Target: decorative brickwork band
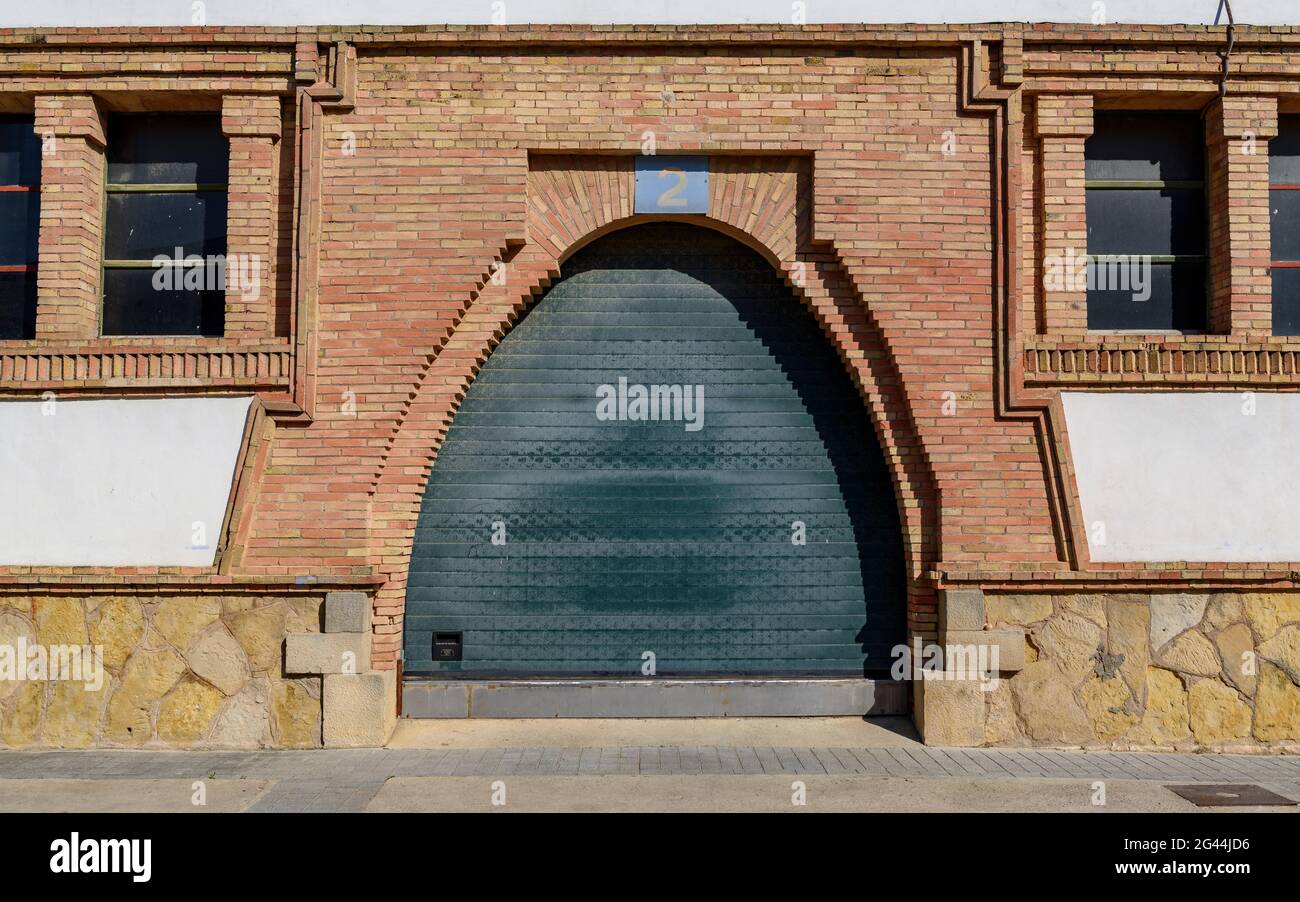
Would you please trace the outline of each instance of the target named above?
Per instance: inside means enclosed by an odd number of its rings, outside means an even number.
[[[102,119],[94,98],[88,95],[42,95],[35,98],[35,130],[42,140],[41,200],[39,230],[36,337],[43,339],[88,339],[99,335],[101,287],[101,257],[103,242],[103,188],[105,176],[105,140]]]
[[[1244,337],[1271,335],[1272,321],[1268,140],[1277,136],[1278,114],[1276,97],[1229,96],[1216,101],[1206,112],[1210,210],[1210,331]]]
[[[240,260],[242,272],[254,275],[249,284],[227,285],[225,324],[225,334],[237,337],[265,337],[273,334],[275,326],[275,227],[277,208],[278,159],[277,143],[282,133],[281,102],[279,97],[268,95],[225,95],[222,106],[222,128],[229,140],[229,159],[227,225],[227,257]]]
[[[1044,272],[1048,271],[1047,261],[1056,261],[1058,267],[1086,252],[1087,240],[1084,144],[1093,131],[1093,98],[1089,95],[1043,96],[1037,98],[1036,131],[1041,143],[1042,252],[1044,256]],[[1087,291],[1069,281],[1063,286],[1046,281],[1040,286],[1043,308],[1042,320],[1047,334],[1056,337],[1079,337],[1087,332]]]

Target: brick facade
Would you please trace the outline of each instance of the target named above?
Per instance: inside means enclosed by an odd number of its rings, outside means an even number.
[[[916,636],[942,636],[941,592],[962,589],[1066,597],[1164,591],[1281,592],[1297,588],[1299,564],[1089,563],[1059,401],[1062,386],[1300,386],[1300,341],[1270,336],[1266,149],[1278,112],[1300,104],[1300,30],[1237,28],[1238,72],[1219,101],[1221,28],[1048,27],[523,27],[424,29],[208,29],[83,32],[0,31],[0,105],[36,114],[36,131],[56,136],[58,151],[43,160],[37,341],[0,343],[0,396],[113,396],[123,391],[256,392],[261,401],[232,500],[221,559],[212,570],[116,572],[0,567],[0,593],[31,593],[33,584],[104,594],[116,581],[166,596],[179,580],[264,594],[270,586],[362,589],[374,595],[372,666],[386,672],[399,666],[407,562],[423,486],[458,405],[486,356],[580,246],[631,221],[632,159],[652,139],[657,153],[708,153],[714,184],[706,223],[762,252],[815,315],[864,397],[890,465],[907,541],[909,627]],[[99,339],[97,329],[104,145],[101,110],[191,108],[219,110],[230,143],[229,252],[264,259],[259,295],[228,294],[224,339]],[[1089,336],[1083,293],[1043,288],[1043,259],[1086,247],[1082,150],[1096,108],[1206,106],[1211,246],[1211,336]],[[928,719],[936,742],[957,735],[935,689]],[[1052,741],[1024,726],[988,741]],[[1274,730],[1258,741],[1300,740]],[[984,700],[953,697],[963,712]]]

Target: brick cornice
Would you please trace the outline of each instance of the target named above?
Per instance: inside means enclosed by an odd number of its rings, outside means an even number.
[[[937,588],[978,587],[986,591],[999,590],[1014,592],[1034,591],[1068,593],[1091,589],[1109,592],[1168,591],[1174,586],[1180,591],[1225,589],[1239,591],[1280,591],[1300,587],[1300,563],[1173,562],[1161,563],[1157,562],[1082,570],[1053,569],[1035,561],[1020,565],[1013,563],[1000,567],[982,566],[978,563],[943,563],[929,575]]]
[[[192,595],[203,594],[321,594],[330,589],[373,589],[383,581],[374,575],[306,577],[241,575],[237,576],[219,574],[210,568],[4,568],[0,573],[0,594],[26,594],[36,591],[46,594],[114,595],[129,591],[134,594]]]
[[[186,44],[213,45],[290,45],[312,39],[324,43],[345,41],[368,44],[407,45],[431,43],[469,45],[496,44],[717,44],[721,43],[794,44],[821,43],[862,44],[949,45],[977,40],[996,41],[1012,33],[1026,44],[1106,45],[1222,44],[1226,32],[1222,25],[1107,25],[1008,22],[980,24],[832,24],[790,25],[756,24],[682,25],[385,25],[259,26],[64,28],[0,28],[0,45],[25,46],[36,48],[121,45],[147,47]],[[1236,26],[1235,43],[1247,46],[1300,44],[1300,26]]]

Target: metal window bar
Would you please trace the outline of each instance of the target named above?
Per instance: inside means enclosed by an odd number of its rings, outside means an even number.
[[[1204,190],[1204,180],[1108,180],[1090,179],[1085,181],[1085,189],[1141,189]]]

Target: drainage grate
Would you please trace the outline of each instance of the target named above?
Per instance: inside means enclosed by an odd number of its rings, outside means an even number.
[[[1295,801],[1253,784],[1192,784],[1188,785],[1173,785],[1165,787],[1174,793],[1200,807],[1259,806],[1290,806],[1300,804]]]

